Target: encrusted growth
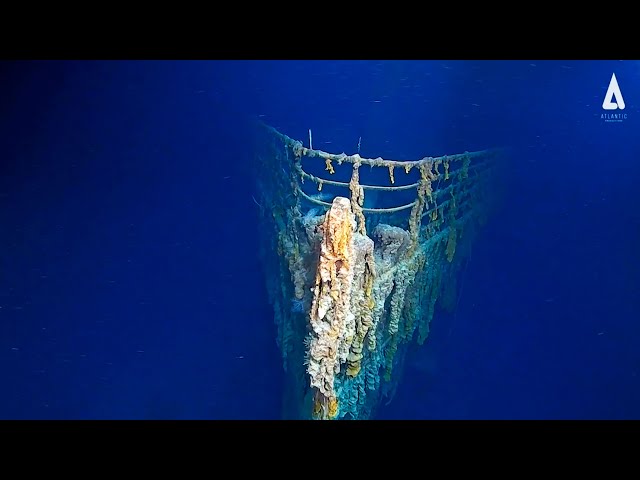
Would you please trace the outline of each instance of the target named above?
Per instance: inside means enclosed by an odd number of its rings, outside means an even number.
[[[351,311],[351,295],[354,272],[354,255],[353,235],[355,231],[355,219],[350,206],[350,201],[343,197],[336,197],[325,219],[323,227],[324,236],[321,243],[310,320],[313,332],[313,338],[310,345],[308,370],[311,386],[316,389],[321,396],[315,398],[326,399],[329,405],[337,405],[337,396],[334,386],[334,377],[340,370],[340,364],[345,362],[355,333],[355,316]],[[322,411],[322,416],[331,418],[330,411],[337,410],[337,408]]]
[[[360,163],[356,161],[353,165],[353,169],[351,179],[349,184],[349,188],[351,195],[351,206],[354,213],[355,213],[358,225],[358,232],[363,235],[366,235],[366,221],[363,213],[364,197],[365,193],[363,188],[359,183],[359,171]]]

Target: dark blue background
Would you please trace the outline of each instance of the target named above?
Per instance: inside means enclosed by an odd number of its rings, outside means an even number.
[[[411,352],[396,398],[379,412],[379,418],[640,418],[639,289],[640,214],[637,208],[640,148],[640,61],[533,61],[445,61],[310,61],[233,61],[15,62],[1,64],[0,147],[0,418],[279,418],[283,373],[259,261],[254,180],[248,119],[256,115],[292,137],[305,140],[311,127],[315,148],[352,153],[362,136],[362,155],[412,159],[497,146],[511,147],[503,202],[475,243],[471,257],[460,278],[461,294],[456,314],[435,317],[426,347]],[[625,123],[604,123],[601,102],[614,71],[627,104]]]

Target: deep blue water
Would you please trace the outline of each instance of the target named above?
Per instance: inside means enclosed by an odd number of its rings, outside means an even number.
[[[422,350],[412,350],[395,400],[380,410],[378,418],[475,419],[640,419],[640,216],[637,197],[640,165],[640,61],[526,61],[405,61],[15,62],[0,64],[0,123],[0,418],[162,418],[279,419],[284,374],[258,256],[254,172],[250,156],[248,119],[257,116],[290,136],[304,140],[312,128],[314,147],[336,152],[353,152],[361,136],[363,156],[412,159],[497,146],[510,147],[502,204],[479,235],[459,282],[462,288],[456,313],[433,318],[431,335]],[[604,95],[614,71],[625,101],[626,120],[609,124],[601,118]]]

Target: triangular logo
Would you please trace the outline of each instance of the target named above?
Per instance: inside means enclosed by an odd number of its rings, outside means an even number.
[[[614,72],[613,72],[602,106],[603,109],[607,110],[624,109],[625,105],[623,97]],[[615,96],[616,102],[612,101],[614,96]]]

